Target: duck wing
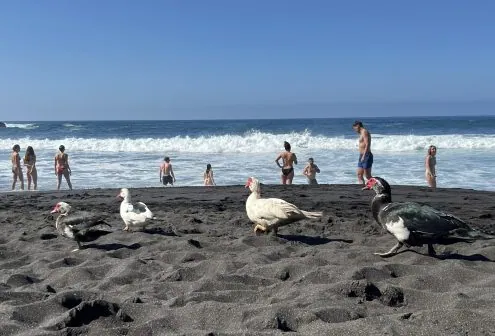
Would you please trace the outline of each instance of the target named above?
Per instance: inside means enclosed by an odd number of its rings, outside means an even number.
[[[379,216],[381,223],[396,223],[402,220],[404,226],[411,234],[417,238],[438,238],[444,236],[458,236],[459,238],[469,236],[469,232],[473,231],[467,223],[451,214],[440,211],[427,205],[413,202],[406,202],[402,203],[391,203],[381,210]]]
[[[259,219],[266,220],[273,220],[277,219],[284,220],[293,219],[295,220],[304,218],[304,216],[299,208],[295,205],[281,199],[273,198],[269,198],[267,199],[259,199],[253,204],[254,216]]]
[[[89,212],[80,211],[80,212],[75,213],[65,217],[63,220],[63,224],[67,226],[76,231],[86,229],[101,224],[111,226],[106,222],[107,217],[106,215]]]

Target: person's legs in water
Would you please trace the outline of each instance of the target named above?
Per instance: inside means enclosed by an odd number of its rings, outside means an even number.
[[[64,176],[70,190],[72,190],[72,185],[71,183],[69,171],[66,169],[64,169],[63,173],[63,177]]]

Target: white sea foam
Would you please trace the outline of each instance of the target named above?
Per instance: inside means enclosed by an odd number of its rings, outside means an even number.
[[[19,123],[5,123],[6,127],[9,128],[13,128],[30,129],[34,129],[39,127],[38,125],[30,123],[23,124]]]
[[[140,138],[136,139],[122,138],[99,139],[95,138],[86,139],[77,137],[51,140],[26,138],[16,139],[0,139],[0,150],[10,149],[14,143],[19,143],[23,149],[29,145],[38,150],[54,150],[62,143],[69,151],[95,152],[132,152],[161,153],[166,152],[189,153],[269,153],[280,150],[283,141],[289,141],[295,152],[308,149],[317,150],[355,150],[357,146],[356,138],[332,137],[313,135],[309,132],[276,134],[253,131],[242,135],[234,135],[200,136],[196,137],[182,136],[167,138]],[[467,150],[478,149],[495,150],[495,135],[432,135],[428,136],[408,135],[389,135],[373,134],[372,147],[374,152],[407,152],[427,149],[429,145],[434,144],[440,149],[456,149]]]

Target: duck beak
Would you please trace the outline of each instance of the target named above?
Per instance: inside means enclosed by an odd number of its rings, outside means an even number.
[[[58,208],[59,207],[55,206],[50,213],[53,214],[53,213],[57,213],[58,212]]]
[[[360,190],[369,190],[371,189],[367,186],[369,185],[366,185]]]

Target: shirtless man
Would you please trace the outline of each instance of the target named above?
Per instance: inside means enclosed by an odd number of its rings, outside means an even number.
[[[71,170],[68,160],[68,154],[64,153],[65,149],[64,144],[59,147],[59,152],[55,155],[54,162],[54,166],[55,174],[57,177],[57,190],[61,190],[60,189],[62,179],[62,175],[64,177],[67,183],[70,190],[72,190],[72,185],[70,180]]]
[[[320,173],[320,169],[319,168],[314,162],[313,158],[308,158],[308,163],[305,167],[303,171],[303,176],[304,174],[307,178],[309,186],[310,185],[317,185],[318,183],[316,179],[316,173]]]
[[[160,177],[160,183],[161,181],[165,187],[168,184],[172,185],[176,181],[173,170],[172,165],[170,162],[170,158],[169,157],[165,157],[163,162],[160,167],[160,171],[159,175]]]
[[[355,121],[352,127],[359,135],[358,145],[359,149],[359,157],[357,167],[357,171],[358,183],[364,184],[363,173],[367,180],[372,177],[371,172],[373,161],[373,155],[371,152],[371,136],[369,132],[364,127],[361,121]]]
[[[15,186],[16,184],[18,178],[20,182],[20,189],[24,191],[24,184],[23,175],[20,162],[20,156],[19,154],[20,150],[20,146],[17,144],[13,146],[13,150],[11,154],[12,171],[13,175],[12,190],[15,190]]]
[[[295,154],[291,152],[291,145],[285,140],[284,145],[285,151],[280,153],[278,157],[277,157],[275,161],[278,167],[282,169],[281,179],[283,184],[291,184],[294,176],[294,171],[293,164],[297,164],[297,158]],[[280,165],[279,160],[282,159],[283,165]]]

